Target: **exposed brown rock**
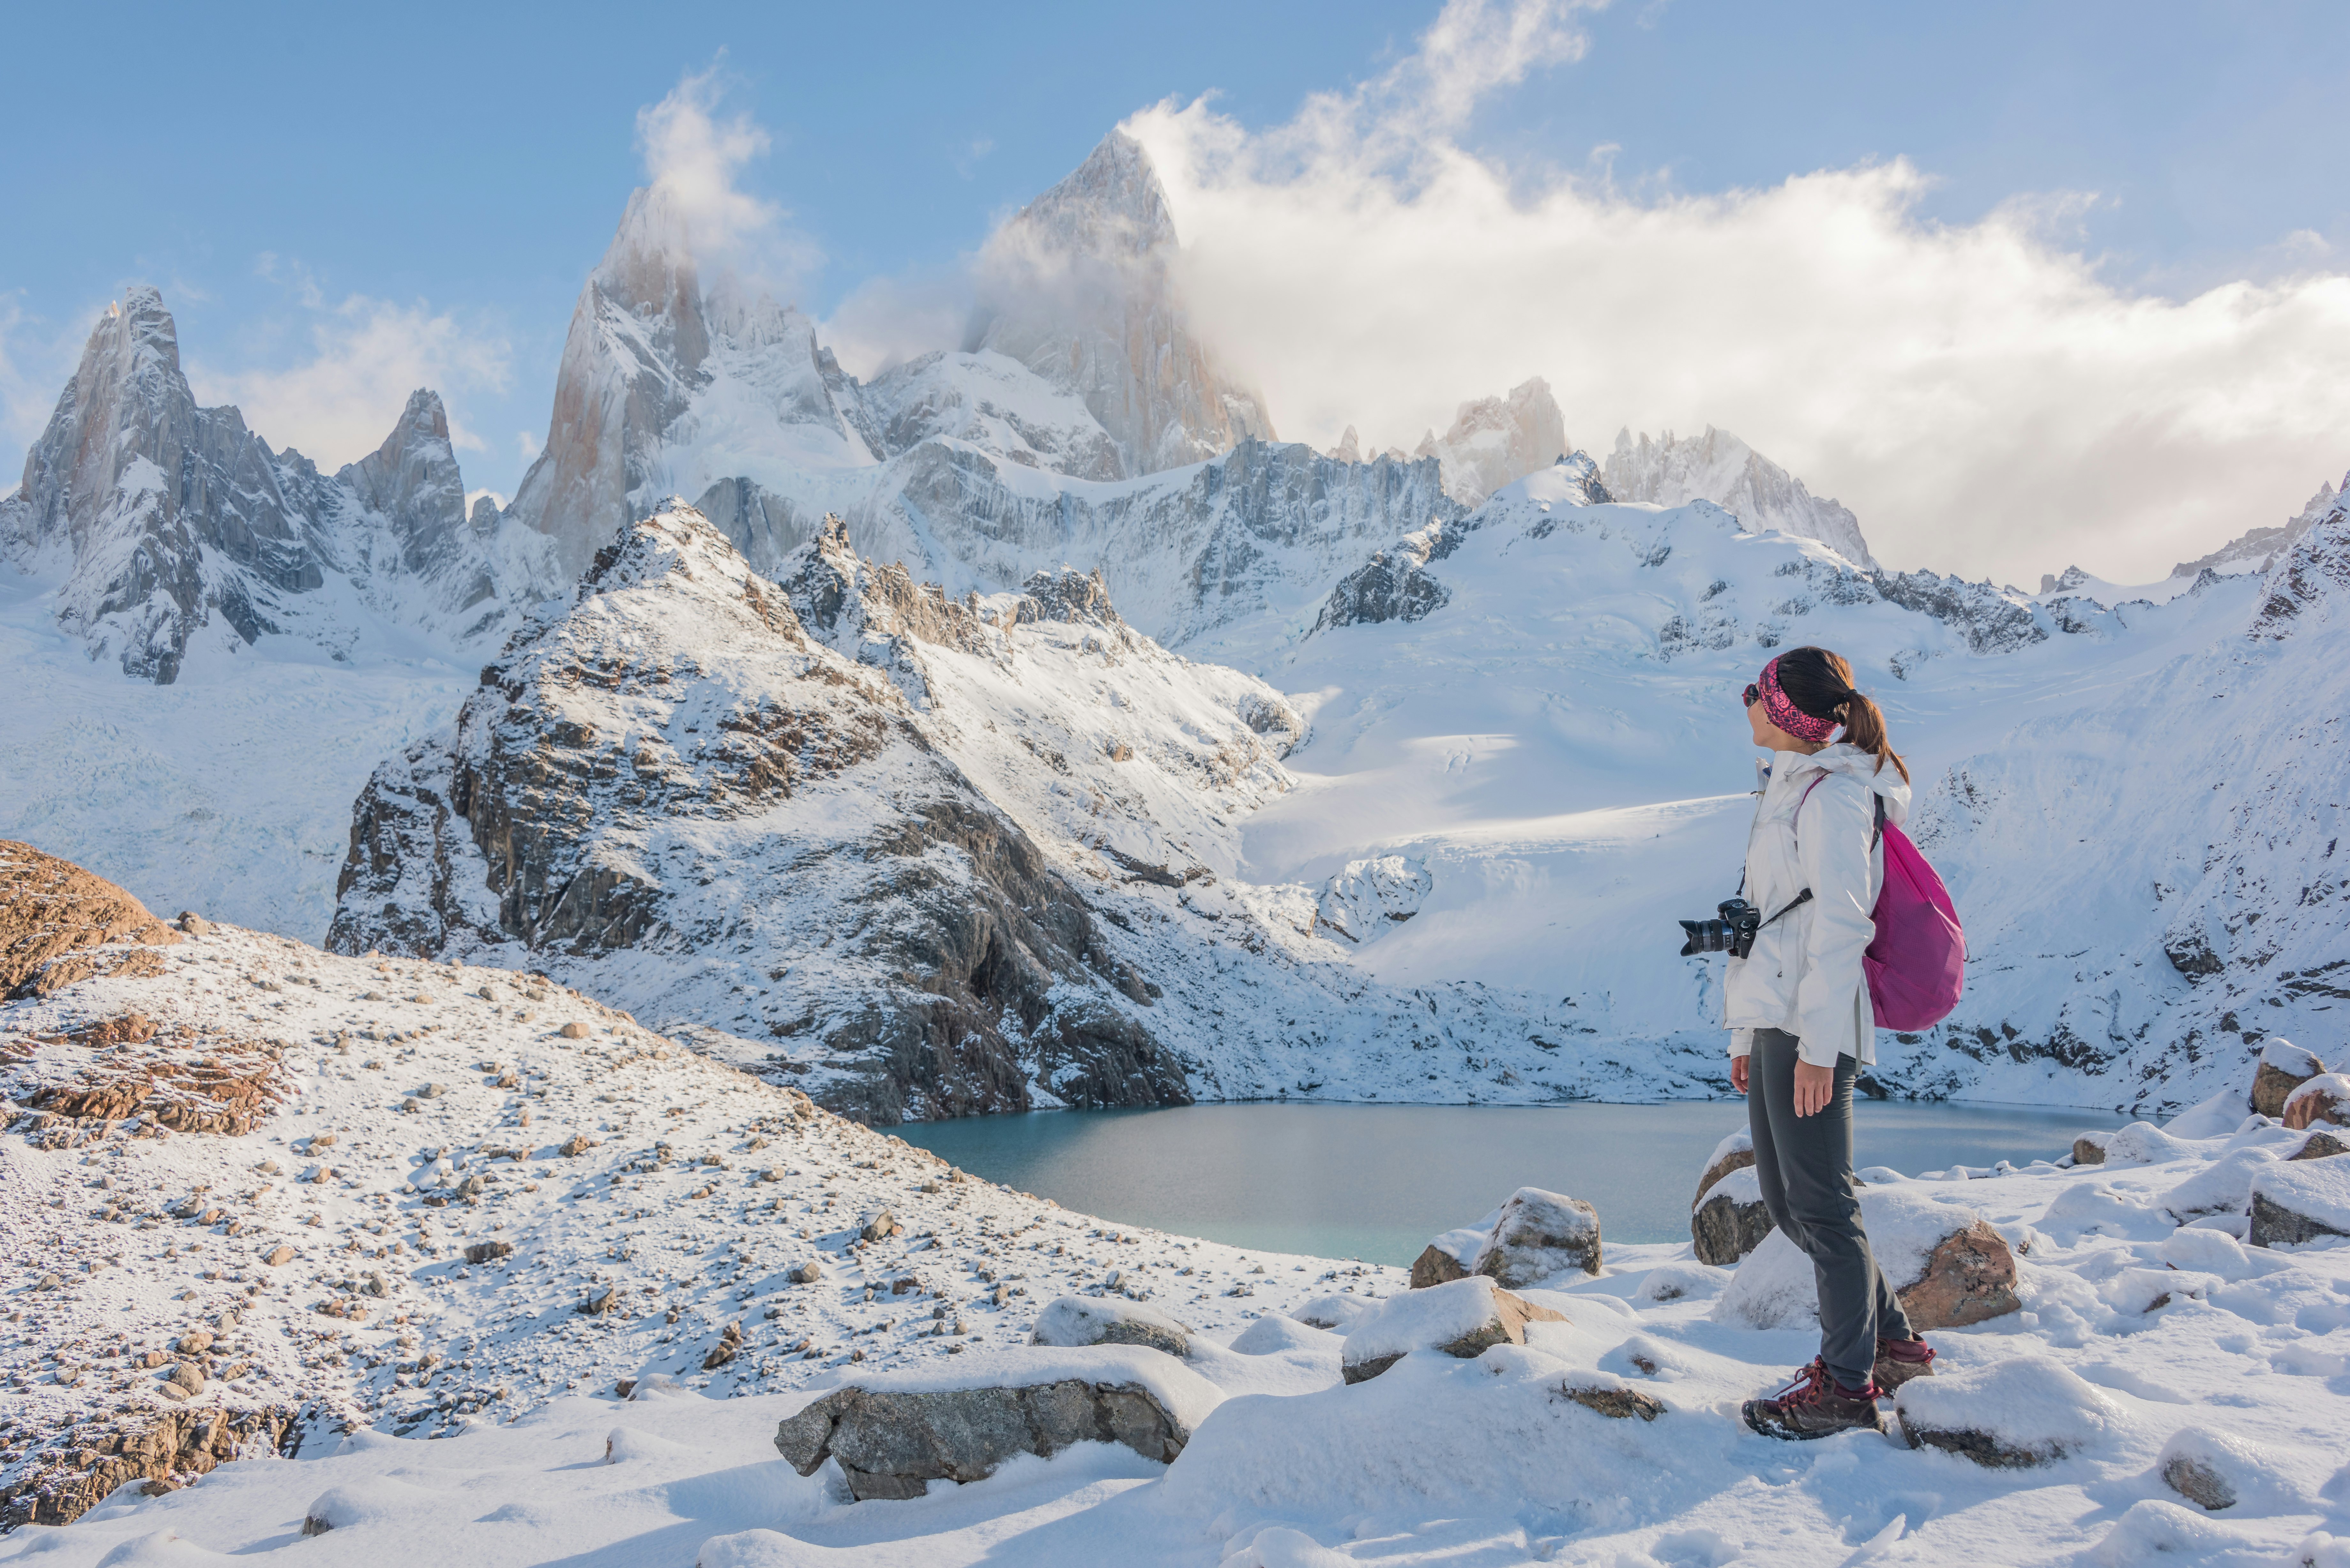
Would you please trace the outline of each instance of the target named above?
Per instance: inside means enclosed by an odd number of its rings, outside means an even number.
[[[1421,1289],[1467,1277],[1468,1271],[1453,1254],[1431,1242],[1410,1267],[1409,1288]]]
[[[2082,1135],[2074,1141],[2073,1151],[2075,1166],[2103,1165],[2106,1157],[2105,1146],[2093,1135]]]
[[[717,1345],[706,1355],[702,1366],[705,1371],[716,1370],[731,1363],[740,1352],[744,1343],[740,1322],[733,1322],[726,1325]]]
[[[1472,1359],[1497,1345],[1524,1345],[1527,1323],[1569,1321],[1563,1314],[1534,1303],[1497,1285],[1492,1289],[1492,1312],[1475,1327],[1451,1339],[1419,1345],[1463,1359]],[[1342,1366],[1342,1380],[1349,1386],[1377,1377],[1401,1359],[1405,1351],[1356,1356],[1351,1354]],[[1358,1334],[1375,1319],[1367,1316],[1355,1330]],[[1481,1282],[1488,1276],[1473,1276]]]
[[[2334,1132],[2321,1129],[2312,1130],[2294,1153],[2286,1158],[2292,1160],[2303,1160],[2328,1158],[2350,1151],[2350,1141]]]
[[[2258,1066],[2251,1096],[2251,1106],[2256,1114],[2272,1117],[2282,1117],[2285,1103],[2293,1092],[2314,1075],[2297,1075],[2287,1072],[2264,1060]]]
[[[0,840],[0,994],[42,994],[69,981],[38,984],[43,971],[56,961],[86,950],[123,943],[165,946],[181,941],[182,936],[156,918],[125,890],[76,866],[17,841]],[[90,974],[108,967],[92,958]]]
[[[1896,1293],[1914,1330],[1920,1332],[1967,1325],[2020,1310],[2015,1262],[2007,1243],[1988,1222],[1979,1220],[1943,1240],[1929,1255],[1923,1276]]]
[[[2339,1074],[2317,1075],[2297,1085],[2282,1106],[2282,1122],[2287,1128],[2298,1130],[2318,1126],[2350,1127],[2350,1081]]]
[[[1563,1385],[1559,1391],[1563,1397],[1608,1418],[1637,1418],[1644,1422],[1653,1421],[1665,1412],[1659,1401],[1641,1391],[1627,1387]]]
[[[0,1497],[0,1528],[31,1523],[56,1526],[73,1522],[124,1483],[144,1480],[151,1496],[172,1490],[235,1458],[255,1440],[289,1456],[292,1449],[279,1447],[290,1438],[295,1411],[286,1407],[243,1410],[173,1408],[120,1424],[115,1430],[78,1443],[68,1458],[26,1478]]]

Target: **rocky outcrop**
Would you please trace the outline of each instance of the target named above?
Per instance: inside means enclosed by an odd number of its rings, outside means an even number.
[[[58,1527],[75,1521],[120,1487],[143,1480],[145,1495],[155,1496],[173,1490],[230,1460],[272,1453],[290,1459],[298,1441],[295,1411],[280,1406],[248,1409],[168,1409],[143,1417],[133,1415],[76,1433],[67,1457],[0,1492],[0,1524],[11,1529],[26,1523]]]
[[[1427,1288],[1468,1277],[1468,1269],[1457,1255],[1440,1242],[1431,1242],[1414,1262],[1409,1272],[1410,1288],[1417,1290]]]
[[[582,971],[631,954],[629,1002],[671,1015],[713,959],[734,964],[775,1038],[821,1044],[825,1074],[806,1086],[828,1106],[870,1122],[1028,1108],[1035,1083],[1066,1105],[1187,1104],[1186,1074],[1145,1023],[1150,992],[1106,943],[1087,903],[1023,831],[932,743],[903,685],[920,687],[919,642],[993,636],[971,609],[855,561],[837,531],[812,548],[790,587],[762,580],[705,520],[681,504],[640,523],[598,556],[571,614],[507,648],[447,732],[380,766],[358,805],[329,946],[343,952],[509,953],[515,968],[567,961]],[[811,638],[811,628],[884,662],[890,680]]]
[[[1567,1321],[1564,1314],[1526,1301],[1482,1275],[1475,1275],[1391,1297],[1350,1326],[1344,1346],[1343,1380],[1349,1386],[1377,1377],[1414,1350],[1430,1350],[1464,1359],[1474,1358],[1497,1345],[1524,1345],[1527,1324]]]
[[[134,955],[127,951],[96,952],[122,943],[155,948],[181,942],[182,935],[153,916],[126,890],[76,866],[22,843],[0,840],[0,996],[44,994],[69,982],[116,969]]]
[[[1221,1397],[1208,1382],[1153,1351],[1129,1349],[1085,1353],[1103,1361],[1097,1376],[1071,1376],[1068,1352],[998,1355],[986,1366],[1004,1380],[959,1387],[922,1389],[917,1375],[899,1375],[876,1386],[851,1386],[826,1395],[779,1423],[774,1442],[778,1452],[803,1476],[814,1474],[828,1459],[838,1464],[858,1501],[899,1500],[923,1496],[931,1480],[976,1481],[993,1474],[1004,1461],[1023,1452],[1047,1458],[1080,1441],[1118,1443],[1155,1462],[1173,1462]]]
[[[1457,545],[1458,535],[1440,524],[1408,535],[1389,549],[1375,552],[1368,562],[1337,581],[1309,632],[1309,636],[1350,626],[1420,619],[1450,601],[1451,591],[1426,568],[1430,561],[1441,558]]]

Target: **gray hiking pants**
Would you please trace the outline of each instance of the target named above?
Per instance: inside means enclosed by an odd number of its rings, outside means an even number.
[[[1877,1338],[1914,1338],[1905,1314],[1870,1252],[1854,1186],[1852,1096],[1856,1061],[1846,1054],[1836,1060],[1832,1098],[1823,1111],[1799,1119],[1794,1106],[1794,1074],[1798,1062],[1797,1037],[1782,1030],[1756,1029],[1749,1067],[1750,1120],[1762,1198],[1773,1224],[1810,1258],[1814,1267],[1822,1327],[1822,1356],[1830,1373],[1846,1387],[1860,1388],[1871,1380]]]

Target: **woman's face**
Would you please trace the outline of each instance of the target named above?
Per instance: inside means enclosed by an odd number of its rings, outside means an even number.
[[[1746,711],[1754,744],[1762,750],[1773,752],[1792,752],[1808,754],[1823,749],[1819,744],[1804,741],[1780,729],[1768,720],[1764,703],[1760,701],[1758,689],[1751,684],[1746,690],[1754,695],[1747,700]]]

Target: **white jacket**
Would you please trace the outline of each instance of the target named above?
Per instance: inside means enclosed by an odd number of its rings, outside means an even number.
[[[1860,961],[1876,932],[1872,916],[1883,876],[1883,850],[1875,831],[1874,798],[1883,796],[1888,823],[1905,822],[1911,790],[1898,769],[1846,742],[1813,753],[1778,753],[1757,771],[1762,786],[1748,848],[1744,898],[1768,919],[1809,888],[1813,897],[1762,928],[1749,958],[1728,960],[1724,996],[1732,1057],[1750,1054],[1753,1029],[1772,1027],[1797,1035],[1804,1062],[1831,1067],[1841,1054],[1873,1063],[1875,1021]]]

